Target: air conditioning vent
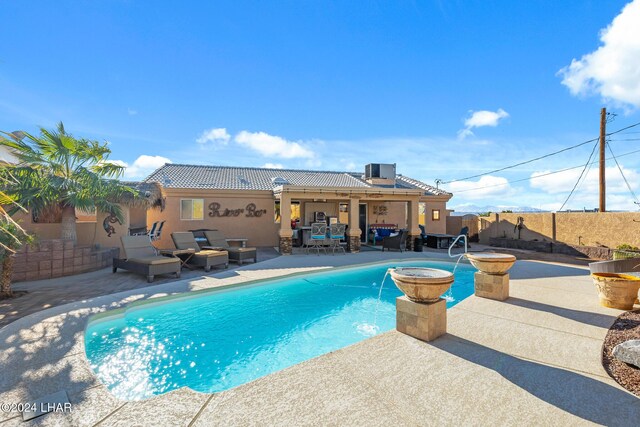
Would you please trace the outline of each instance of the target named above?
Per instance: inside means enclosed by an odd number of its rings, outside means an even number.
[[[365,166],[365,179],[377,178],[395,180],[396,176],[396,164],[380,164],[372,163]]]

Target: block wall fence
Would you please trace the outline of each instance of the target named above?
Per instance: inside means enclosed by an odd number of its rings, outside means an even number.
[[[14,255],[13,276],[13,282],[48,279],[77,274],[101,269],[112,265],[112,258],[119,256],[119,248],[110,248],[98,249],[88,246],[75,246],[73,242],[56,239],[43,240],[33,245],[26,246]]]
[[[615,248],[619,245],[626,244],[640,247],[640,212],[609,212],[601,213],[579,212],[561,212],[559,213],[506,213],[492,214],[487,217],[479,217],[479,234],[480,242],[484,244],[490,244],[492,239],[518,239],[526,241],[552,242],[575,246],[586,246]],[[519,217],[521,226],[518,229]]]

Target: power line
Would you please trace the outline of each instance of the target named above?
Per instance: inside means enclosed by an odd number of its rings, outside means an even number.
[[[558,170],[549,172],[542,174],[525,178],[504,182],[506,183],[495,184],[468,189],[455,191],[455,194],[484,189],[489,188],[498,187],[531,180],[572,170],[584,167],[584,165],[578,165]],[[640,153],[640,149],[619,155],[617,158],[625,157],[633,154]],[[598,162],[598,159],[590,163],[592,165]],[[613,157],[605,159],[608,160],[613,160]]]
[[[633,124],[625,127],[613,132],[605,134],[608,136],[622,132],[625,130],[635,127],[640,125],[640,122]]]
[[[569,147],[535,158],[508,166],[479,174],[474,175],[458,179],[447,181],[438,182],[441,184],[449,184],[455,182],[464,181],[472,179],[499,172],[517,167],[553,156],[579,147],[595,141],[599,141],[599,137],[597,137]],[[628,126],[620,129],[613,132],[607,133],[606,136],[614,135],[623,131],[640,125],[640,122]]]
[[[582,146],[600,139],[598,137],[567,148],[535,158],[512,165],[501,168],[491,171],[467,177],[444,182],[441,184],[448,184],[454,182],[465,181],[470,179],[477,178],[482,176],[491,174],[527,164],[536,161],[559,154],[566,151]]]
[[[561,211],[568,202],[580,183],[583,177],[584,176],[586,180],[586,173],[590,168],[591,160],[597,148],[599,143],[595,143],[594,146],[590,155],[587,162],[574,186],[566,199],[560,208],[559,211]]]
[[[626,185],[629,191],[635,200],[635,203],[638,204],[638,199],[635,193],[632,189],[626,177],[623,172],[622,168],[618,162],[616,157],[613,152],[610,146],[608,143],[606,144],[617,166]]]

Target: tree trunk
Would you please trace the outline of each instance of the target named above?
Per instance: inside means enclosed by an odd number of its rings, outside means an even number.
[[[75,207],[71,206],[66,206],[62,209],[61,232],[61,238],[64,240],[71,240],[75,243],[77,241],[76,224],[76,216]]]
[[[10,297],[14,294],[11,289],[11,282],[13,270],[14,259],[14,255],[6,253],[2,261],[2,272],[0,278],[0,296],[5,297]]]

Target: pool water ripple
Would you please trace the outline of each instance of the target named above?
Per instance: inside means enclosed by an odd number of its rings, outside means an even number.
[[[407,265],[453,270],[453,263],[425,261],[402,261],[318,272],[299,276],[270,279],[249,285],[206,292],[197,297],[172,300],[159,304],[133,308],[121,316],[89,323],[86,332],[86,353],[92,368],[101,381],[120,399],[140,400],[185,386],[201,392],[217,392],[237,386],[317,356],[339,349],[395,327],[395,297],[402,295],[389,278],[382,291],[375,327],[374,320],[381,281],[388,268]],[[473,293],[473,267],[460,264],[447,303],[449,308]]]

